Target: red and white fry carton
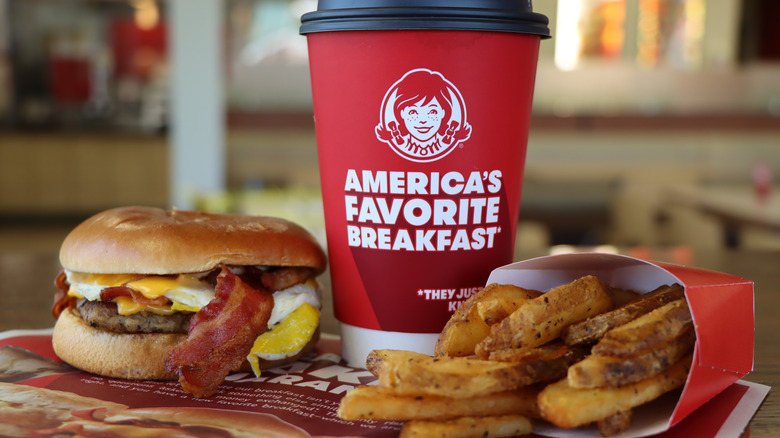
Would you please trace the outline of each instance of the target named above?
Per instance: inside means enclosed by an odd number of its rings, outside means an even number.
[[[667,395],[635,412],[632,428],[620,436],[631,437],[658,434],[671,428],[707,402],[753,370],[754,356],[754,295],[753,282],[736,276],[692,267],[652,262],[621,255],[601,253],[573,253],[536,258],[518,262],[498,268],[491,273],[487,283],[511,284],[544,291],[560,285],[569,283],[585,275],[595,275],[613,287],[632,289],[644,294],[662,285],[678,283],[683,285],[692,316],[697,337],[692,367],[683,390]],[[590,436],[593,430],[579,430],[565,431],[540,423],[535,429],[536,434],[548,436]]]

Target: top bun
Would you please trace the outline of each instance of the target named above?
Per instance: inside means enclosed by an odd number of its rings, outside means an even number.
[[[319,273],[325,269],[326,257],[323,250],[314,237],[302,227],[286,220],[278,218],[229,214],[215,214],[195,211],[167,210],[148,207],[121,207],[98,213],[74,228],[65,239],[60,250],[60,264],[67,270],[90,273],[118,274],[123,273],[156,274],[173,274],[208,271],[222,264],[248,266],[310,267]]]

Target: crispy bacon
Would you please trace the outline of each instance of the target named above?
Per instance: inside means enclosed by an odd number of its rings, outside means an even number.
[[[217,281],[215,298],[192,317],[187,339],[175,347],[168,353],[165,362],[168,371],[177,374],[183,389],[198,398],[207,397],[214,394],[229,372],[239,368],[249,353],[257,336],[267,329],[267,323],[273,308],[273,296],[268,292],[252,288],[223,266]]]
[[[73,297],[68,296],[68,291],[70,287],[67,281],[65,271],[61,269],[54,282],[54,287],[59,290],[55,293],[51,310],[53,316],[56,320],[65,308],[74,306],[76,299]]]

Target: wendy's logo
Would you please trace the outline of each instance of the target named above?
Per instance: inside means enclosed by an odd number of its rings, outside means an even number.
[[[375,128],[377,139],[386,143],[398,154],[408,160],[419,162],[429,162],[437,160],[449,154],[458,144],[467,140],[471,133],[471,126],[467,123],[465,103],[458,89],[440,73],[425,69],[416,69],[408,72],[388,89],[383,100],[380,113],[380,122]]]

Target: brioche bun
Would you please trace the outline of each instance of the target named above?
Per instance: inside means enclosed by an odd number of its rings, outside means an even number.
[[[325,270],[326,257],[321,247],[313,236],[299,225],[279,218],[210,213],[194,211],[166,210],[148,207],[121,207],[98,213],[74,228],[65,239],[60,250],[60,264],[69,271],[105,274],[176,274],[208,271],[222,264],[248,266],[311,267],[319,273]]]

